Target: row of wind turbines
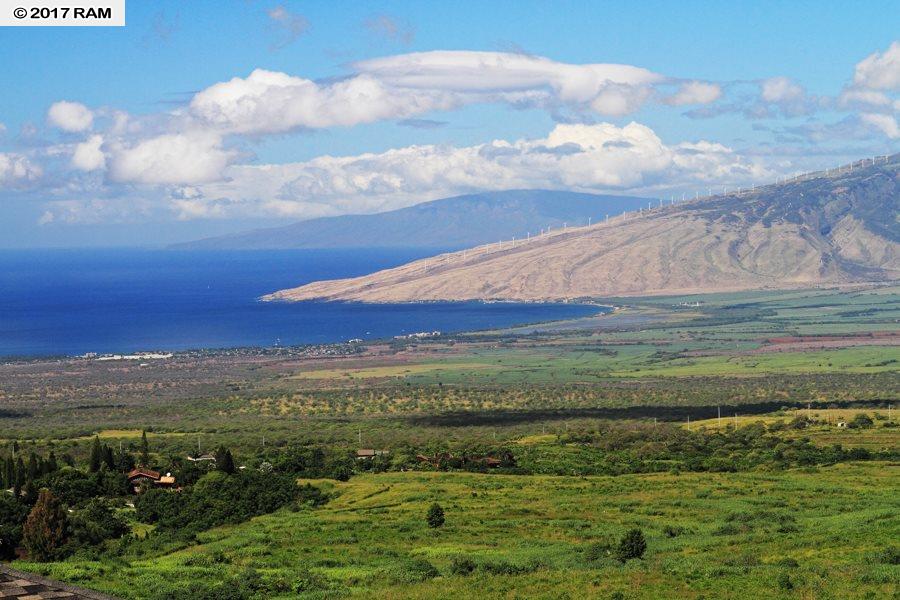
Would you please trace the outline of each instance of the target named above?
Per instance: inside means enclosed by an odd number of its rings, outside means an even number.
[[[503,251],[505,242],[507,251],[543,239],[551,235],[565,234],[570,230],[582,230],[588,227],[635,219],[657,214],[661,209],[690,201],[705,201],[715,197],[724,197],[729,195],[727,185],[722,185],[722,194],[714,194],[713,186],[707,186],[707,195],[701,196],[699,190],[695,192],[695,196],[691,198],[683,191],[680,202],[672,193],[666,205],[666,200],[661,198],[648,200],[647,209],[642,207],[635,211],[625,211],[617,215],[606,214],[602,221],[593,222],[593,217],[588,217],[587,225],[577,225],[571,228],[566,223],[554,230],[551,225],[541,229],[533,237],[529,231],[524,238],[513,237],[509,240],[502,240],[460,251],[442,254],[422,261],[422,270],[426,273],[431,268],[447,265],[459,259],[464,262],[470,258]],[[738,186],[734,188],[731,195],[742,197],[754,193],[758,189],[791,184],[823,177],[830,178],[852,173],[854,169],[889,163],[890,155],[881,155],[862,159],[843,165],[818,171],[800,172],[791,177],[776,177],[775,182],[770,184],[746,187]]]

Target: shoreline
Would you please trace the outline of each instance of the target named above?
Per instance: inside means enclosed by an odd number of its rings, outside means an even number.
[[[31,364],[45,362],[104,362],[112,365],[126,363],[136,366],[146,366],[149,361],[154,363],[187,358],[210,358],[240,355],[245,356],[323,357],[352,356],[359,353],[367,346],[388,344],[406,341],[423,342],[425,338],[400,339],[395,335],[361,340],[357,339],[318,343],[307,343],[272,346],[251,345],[241,346],[200,347],[175,350],[156,348],[133,351],[88,352],[72,355],[68,354],[0,355],[0,365],[21,364]],[[451,302],[434,301],[417,303],[398,303],[398,307],[409,304],[497,304],[534,305],[554,306],[563,305],[595,307],[594,314],[582,317],[529,321],[502,328],[468,329],[445,333],[427,338],[431,340],[447,340],[457,336],[498,335],[529,327],[545,327],[613,315],[620,307],[605,303],[591,302],[566,302],[468,301]],[[340,349],[354,349],[348,352],[332,352]],[[350,304],[367,304],[363,303],[345,303]]]

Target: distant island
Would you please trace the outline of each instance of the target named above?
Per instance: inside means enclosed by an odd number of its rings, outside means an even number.
[[[542,229],[582,225],[646,206],[649,199],[632,196],[606,195],[548,190],[509,190],[465,195],[426,202],[409,207],[380,213],[319,218],[283,226],[177,244],[169,248],[184,250],[309,249],[316,248],[463,248],[537,233]]]

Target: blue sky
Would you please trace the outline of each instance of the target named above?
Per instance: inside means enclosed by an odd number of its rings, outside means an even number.
[[[718,185],[746,185],[863,156],[897,152],[900,80],[899,5],[895,2],[461,2],[153,2],[130,0],[125,28],[0,28],[0,237],[0,247],[156,244],[324,215],[383,210],[478,189],[540,187],[662,196]],[[624,72],[607,64],[628,65]]]

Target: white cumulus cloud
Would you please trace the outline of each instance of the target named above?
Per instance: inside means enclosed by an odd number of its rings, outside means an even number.
[[[886,136],[891,139],[900,139],[900,127],[895,117],[887,114],[871,113],[864,113],[859,116],[863,122],[881,131]]]
[[[709,104],[719,99],[722,94],[722,90],[719,85],[700,81],[692,81],[683,84],[678,92],[666,99],[666,103],[672,105],[676,106],[698,104]]]
[[[0,188],[7,187],[13,187],[37,180],[41,176],[42,172],[40,168],[29,160],[26,156],[14,153],[0,153]]]
[[[787,102],[798,100],[803,98],[805,94],[804,89],[794,81],[787,77],[780,76],[768,79],[763,82],[761,86],[763,100],[774,103]]]
[[[876,90],[893,90],[900,89],[900,41],[894,41],[884,53],[876,52],[870,55],[856,65],[854,76],[854,85],[865,88]]]
[[[76,133],[86,131],[92,127],[94,116],[93,112],[81,103],[65,101],[60,101],[51,105],[48,111],[48,121],[54,126],[64,131]]]
[[[707,182],[764,180],[772,172],[723,145],[710,142],[701,142],[667,145],[649,127],[635,122],[619,127],[607,122],[593,125],[559,124],[544,138],[513,141],[499,140],[467,147],[444,145],[415,145],[379,153],[340,157],[324,156],[305,162],[276,165],[235,165],[228,168],[224,180],[197,186],[201,194],[179,195],[171,201],[180,218],[251,215],[289,216],[296,218],[387,210],[437,198],[475,191],[531,188],[645,192],[672,184],[685,185]]]
[[[91,171],[103,169],[106,163],[106,157],[102,150],[104,139],[102,135],[97,134],[91,136],[85,141],[77,144],[72,156],[71,163],[74,168],[83,171]]]
[[[448,95],[433,91],[393,90],[374,77],[362,75],[328,84],[319,84],[313,81],[281,73],[257,69],[246,78],[237,78],[211,86],[195,95],[190,104],[190,113],[201,122],[229,132],[244,133],[274,133],[300,128],[324,128],[338,126],[348,126],[388,119],[401,118],[434,110],[446,110],[458,104]]]
[[[201,123],[232,133],[275,133],[300,128],[322,128],[354,125],[389,119],[401,119],[479,102],[502,102],[517,106],[530,105],[537,106],[560,105],[593,110],[603,115],[620,116],[634,112],[653,96],[654,85],[665,81],[665,77],[635,66],[611,64],[565,64],[545,58],[498,52],[436,51],[400,55],[358,62],[352,65],[355,73],[344,79],[318,82],[280,72],[257,69],[248,76],[215,84],[196,94],[190,104],[190,114]]]
[[[192,184],[217,180],[221,177],[224,169],[236,156],[236,152],[223,149],[221,138],[215,134],[201,131],[162,135],[144,140],[132,146],[120,145],[112,150],[108,163],[110,180],[120,182],[154,184]]]

